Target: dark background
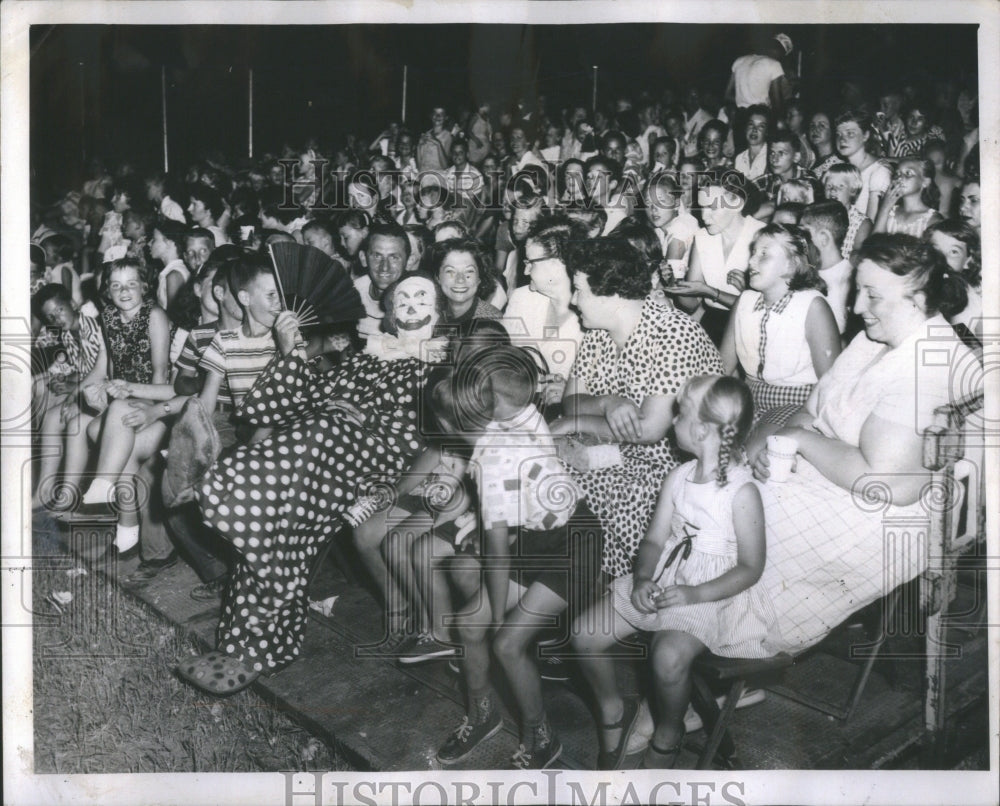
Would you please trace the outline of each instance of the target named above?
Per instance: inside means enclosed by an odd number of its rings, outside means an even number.
[[[910,80],[930,92],[938,76],[973,84],[977,65],[977,25],[797,25],[607,24],[545,26],[456,24],[450,25],[182,26],[31,26],[31,159],[36,188],[46,193],[80,185],[88,161],[97,156],[111,163],[127,160],[162,168],[161,66],[166,66],[170,170],[177,174],[199,156],[214,150],[233,157],[247,155],[247,72],[254,69],[254,157],[277,150],[285,141],[298,145],[312,134],[329,150],[349,130],[369,139],[391,119],[399,119],[403,64],[408,65],[407,126],[418,131],[427,128],[430,106],[443,102],[451,113],[480,99],[491,100],[496,111],[523,97],[531,107],[538,92],[545,95],[553,112],[569,104],[590,105],[592,65],[599,65],[599,103],[611,103],[617,94],[699,84],[722,94],[733,59],[780,30],[790,35],[803,56],[802,97],[825,100],[823,107],[836,112],[839,84],[848,78],[861,82],[869,93]],[[798,52],[786,64],[794,71]]]

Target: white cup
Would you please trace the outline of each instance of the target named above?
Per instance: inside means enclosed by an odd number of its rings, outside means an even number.
[[[682,280],[686,277],[687,265],[683,259],[671,259],[667,261],[675,280]]]
[[[777,482],[785,482],[791,474],[799,444],[796,439],[787,436],[773,435],[768,437],[766,441],[769,465],[769,480]]]

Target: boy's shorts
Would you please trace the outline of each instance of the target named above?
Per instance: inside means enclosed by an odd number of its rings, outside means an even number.
[[[592,600],[600,577],[603,536],[597,517],[587,507],[585,500],[581,499],[574,513],[565,525],[548,530],[534,530],[519,528],[518,538],[511,544],[511,579],[526,588],[536,582],[544,585],[570,604],[584,605]]]

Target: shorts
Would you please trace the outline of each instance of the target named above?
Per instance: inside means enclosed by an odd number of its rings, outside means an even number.
[[[567,524],[548,530],[534,530],[519,528],[519,535],[511,545],[511,579],[526,588],[536,582],[544,585],[573,607],[579,605],[584,607],[593,600],[600,578],[603,537],[598,519],[591,512],[582,499]]]

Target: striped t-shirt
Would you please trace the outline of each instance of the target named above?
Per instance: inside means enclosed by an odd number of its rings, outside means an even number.
[[[218,321],[214,321],[203,326],[193,328],[187,335],[179,356],[173,365],[178,373],[196,374],[199,368],[200,360],[218,332]],[[217,402],[225,404],[232,404],[232,401],[227,380],[224,378],[218,393]]]
[[[238,408],[243,399],[253,386],[258,376],[269,364],[276,351],[276,347],[271,331],[259,337],[248,337],[238,330],[226,330],[217,332],[203,354],[199,366],[203,370],[223,377],[228,384],[234,406]]]

